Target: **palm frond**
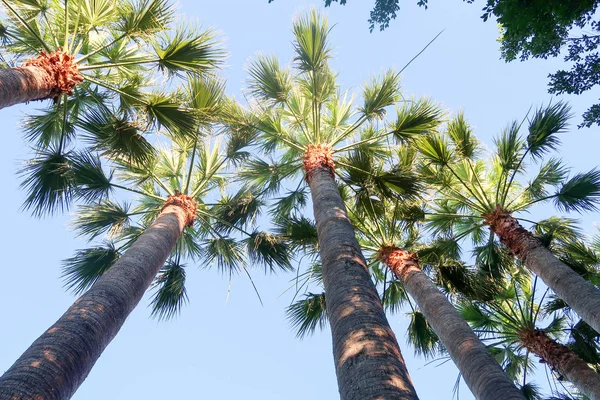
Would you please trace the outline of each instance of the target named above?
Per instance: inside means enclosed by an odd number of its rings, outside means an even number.
[[[325,293],[318,294],[308,293],[305,298],[294,303],[287,308],[286,313],[288,319],[295,330],[298,337],[302,338],[314,333],[318,328],[323,329],[327,323],[327,319]]]
[[[27,196],[24,202],[23,207],[27,210],[31,210],[34,215],[39,217],[48,214],[63,210],[68,208],[73,198],[73,193],[75,184],[70,153],[62,153],[55,149],[51,148],[47,150],[41,151],[24,166],[19,172],[20,176],[24,177],[21,187],[27,192]]]
[[[116,28],[120,31],[129,36],[144,36],[157,33],[166,29],[171,22],[174,16],[174,9],[172,4],[167,0],[141,0],[134,2],[130,0],[125,2],[121,6],[123,9],[122,17]]]
[[[463,158],[472,159],[476,156],[479,144],[475,136],[473,135],[472,130],[465,118],[463,113],[460,113],[457,117],[450,121],[448,125],[447,132],[454,145],[455,152]]]
[[[254,231],[249,237],[244,240],[246,244],[248,254],[251,262],[260,264],[271,272],[275,272],[277,268],[285,271],[294,270],[290,262],[289,251],[287,243],[283,241],[282,237],[264,232]]]
[[[137,126],[125,117],[119,117],[113,112],[107,109],[94,109],[88,111],[78,123],[81,128],[88,133],[87,140],[91,145],[91,149],[99,152],[104,156],[111,158],[122,158],[139,164],[143,164],[149,161],[154,155],[154,149],[150,143],[139,133]]]
[[[215,228],[225,233],[229,233],[236,227],[243,229],[254,224],[256,220],[260,215],[263,202],[250,191],[242,187],[234,196],[223,196],[216,205],[212,208],[211,212],[215,217],[214,223]]]
[[[331,50],[329,46],[328,39],[329,29],[327,20],[313,8],[309,13],[298,17],[293,24],[293,32],[295,36],[294,48],[296,53],[294,60],[298,68],[302,71],[319,71],[324,67],[327,61],[331,56]]]
[[[214,263],[221,272],[231,271],[236,272],[245,267],[245,263],[242,251],[241,246],[235,239],[227,237],[216,237],[206,240],[204,247],[203,248],[202,256],[206,261],[206,265],[209,266]]]
[[[410,320],[409,326],[407,330],[407,341],[414,347],[415,354],[424,356],[424,357],[428,358],[436,356],[441,350],[440,348],[441,344],[438,337],[430,326],[425,317],[419,310],[416,310],[409,314]]]
[[[536,158],[542,157],[548,151],[556,149],[560,142],[560,140],[556,135],[563,132],[567,126],[568,121],[571,117],[570,108],[566,103],[559,102],[553,105],[550,105],[545,108],[539,108],[535,113],[529,124],[529,134],[527,137],[527,147],[531,155]]]
[[[89,152],[84,151],[72,154],[71,158],[72,166],[73,178],[75,186],[75,195],[86,202],[99,202],[106,198],[112,189],[112,172],[107,175],[104,171],[99,157]]]
[[[100,235],[108,232],[111,236],[120,233],[123,229],[129,225],[129,208],[128,204],[121,205],[108,200],[105,200],[98,204],[83,205],[78,208],[77,215],[73,225],[80,235],[88,236],[90,240]]]
[[[415,136],[426,135],[434,132],[441,122],[443,113],[438,106],[428,99],[420,99],[416,101],[412,100],[405,104],[397,110],[396,120],[390,126],[391,131],[396,138],[402,142],[414,138]]]
[[[195,73],[203,73],[212,69],[220,65],[224,59],[225,53],[220,47],[213,31],[207,30],[201,31],[191,28],[179,27],[173,36],[154,43],[154,49],[158,58],[158,62],[159,68],[165,70],[172,75],[184,72]]]
[[[250,77],[248,84],[250,92],[254,98],[276,104],[280,103],[286,100],[289,93],[292,89],[291,77],[289,71],[280,68],[277,58],[273,56],[259,55],[256,60],[249,65],[248,70]]]
[[[82,250],[78,250],[74,256],[63,261],[63,270],[62,277],[65,281],[65,286],[70,290],[78,294],[83,292],[93,285],[99,277],[107,271],[119,258],[119,253],[110,242],[104,247],[96,247]]]
[[[597,210],[597,205],[600,198],[600,170],[593,170],[586,173],[578,174],[563,184],[556,194],[554,200],[555,206],[568,212],[573,211],[581,212],[586,211],[593,211]]]
[[[188,302],[188,298],[187,291],[185,286],[186,276],[185,266],[171,261],[166,263],[159,273],[153,284],[155,291],[151,299],[152,309],[152,316],[162,320],[171,319],[180,313],[182,306]]]
[[[386,112],[386,108],[396,103],[400,96],[400,88],[399,75],[392,70],[388,70],[382,77],[374,79],[368,84],[364,86],[362,95],[364,103],[359,112],[369,119],[378,119],[383,118]]]

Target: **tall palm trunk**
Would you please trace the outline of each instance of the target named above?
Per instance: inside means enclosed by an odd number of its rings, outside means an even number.
[[[75,85],[83,81],[83,77],[79,72],[72,56],[59,50],[51,53],[42,52],[39,57],[26,61],[24,66],[15,68],[0,68],[0,109],[18,104],[36,100],[55,99],[62,93],[70,94]]]
[[[0,400],[27,399],[62,400],[69,399],[85,379],[102,352],[116,335],[128,316],[138,303],[172,250],[186,225],[194,220],[187,205],[196,204],[189,198],[183,200],[181,195],[169,199],[158,218],[135,242],[119,260],[83,295],[69,308],[65,314],[30,346],[22,355],[0,378]]]
[[[393,247],[383,248],[381,255],[382,261],[389,267],[403,284],[406,290],[416,302],[431,326],[449,353],[475,397],[480,400],[507,400],[514,399],[525,400],[522,392],[516,388],[498,363],[449,301],[423,272],[414,256],[406,251]]]
[[[8,68],[0,69],[0,109],[18,104],[36,100],[48,99],[52,97],[53,89],[53,81],[44,69],[37,67],[30,66],[28,67]]]
[[[572,308],[578,315],[598,332],[600,332],[600,291],[571,268],[561,261],[527,230],[523,228],[517,220],[499,208],[485,217],[490,229],[497,234],[503,244],[523,262],[525,266],[542,279],[542,281]]]
[[[582,393],[593,400],[600,400],[600,375],[596,373],[593,369],[574,352],[565,346],[548,337],[543,331],[530,329],[519,331],[521,343],[531,352],[538,356],[567,379]]]
[[[319,250],[322,264],[324,285],[327,298],[327,313],[332,332],[334,360],[341,400],[418,399],[394,334],[389,325],[376,289],[371,279],[365,259],[361,251],[334,178],[330,156],[320,158],[310,146],[305,159],[306,175],[311,191],[318,234]]]

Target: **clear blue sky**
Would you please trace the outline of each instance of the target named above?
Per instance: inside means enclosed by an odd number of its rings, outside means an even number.
[[[160,322],[150,319],[147,298],[134,311],[117,337],[110,345],[74,398],[78,400],[187,398],[281,400],[334,399],[338,397],[328,330],[302,341],[296,340],[284,318],[284,309],[290,302],[290,295],[279,296],[290,283],[291,275],[261,277],[258,269],[254,275],[265,306],[260,306],[248,281],[239,276],[233,281],[229,300],[226,305],[227,279],[216,272],[192,267],[188,269],[188,289],[190,303],[176,321]],[[469,5],[460,1],[430,2],[429,10],[420,9],[410,0],[405,1],[399,16],[385,32],[369,34],[367,19],[373,1],[350,1],[347,7],[335,5],[327,10],[331,24],[335,24],[331,37],[335,58],[333,65],[344,88],[359,88],[366,79],[391,67],[399,69],[441,30],[446,29],[435,43],[404,72],[403,85],[407,95],[428,95],[450,110],[464,110],[480,139],[491,146],[491,140],[511,119],[522,119],[530,106],[548,102],[551,98],[546,91],[547,74],[556,70],[562,63],[554,60],[506,64],[499,59],[496,24],[479,20],[481,5]],[[14,173],[30,153],[20,134],[17,121],[24,112],[38,105],[30,105],[0,111],[4,138],[3,155],[0,159],[0,176],[5,192],[2,204],[7,222],[2,244],[4,254],[0,287],[0,305],[4,322],[0,334],[0,373],[8,368],[29,344],[61,315],[75,299],[61,288],[59,262],[86,244],[69,229],[70,215],[38,220],[19,210],[25,196]],[[291,58],[291,19],[311,3],[292,0],[277,0],[269,6],[266,0],[206,1],[179,0],[180,11],[185,17],[222,31],[230,55],[224,73],[228,80],[228,93],[239,96],[246,75],[242,67],[258,51],[276,54],[283,63]],[[450,399],[457,372],[450,362],[437,368],[414,356],[405,339],[406,317],[401,313],[389,317],[400,343],[420,399]],[[594,98],[587,94],[571,100],[576,115],[571,132],[563,137],[561,155],[576,170],[587,170],[596,166],[600,141],[597,128],[576,130],[580,115]],[[596,214],[583,217],[585,231],[592,232]],[[461,399],[473,399],[464,384],[461,389]],[[542,209],[539,214],[546,217],[548,210]],[[313,2],[320,7],[322,0]]]

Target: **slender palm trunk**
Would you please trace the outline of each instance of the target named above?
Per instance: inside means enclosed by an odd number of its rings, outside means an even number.
[[[592,400],[600,400],[600,376],[584,361],[574,352],[565,346],[558,343],[542,331],[538,330],[529,329],[519,332],[522,344],[531,352],[535,354],[545,361],[548,365],[565,377],[569,381],[582,393]]]
[[[36,100],[41,100],[53,97],[54,81],[47,71],[42,68],[33,66],[26,67],[8,68],[0,68],[0,109],[18,104]]]
[[[537,239],[528,231],[521,226],[519,222],[501,209],[497,209],[486,217],[486,222],[490,225],[490,229],[497,234],[503,244],[523,262],[525,266],[542,279],[542,281],[562,299],[585,321],[597,331],[600,332],[600,290],[582,277],[571,268],[562,262]]]
[[[525,400],[523,394],[511,381],[498,363],[449,301],[423,272],[414,256],[406,251],[393,247],[383,249],[381,258],[402,282],[405,288],[418,305],[429,323],[449,353],[475,397],[480,400]]]
[[[0,400],[37,400],[65,400],[71,397],[84,380],[103,351],[118,332],[128,316],[138,303],[172,250],[186,225],[190,220],[190,215],[183,206],[168,201],[164,209],[154,223],[146,230],[117,262],[83,295],[69,308],[65,314],[30,346],[22,355],[0,378]]]
[[[327,313],[332,332],[334,360],[341,400],[410,399],[418,399],[407,370],[396,339],[387,320],[379,297],[371,278],[363,255],[357,241],[330,167],[326,165],[312,165],[308,167],[305,160],[305,168],[311,191],[318,234],[319,251],[323,268],[323,278],[327,300]]]
[[[75,86],[84,80],[72,55],[58,50],[50,53],[41,52],[40,56],[26,61],[22,67],[0,69],[0,109],[18,104],[36,100],[51,99],[56,99],[63,93],[70,94]]]

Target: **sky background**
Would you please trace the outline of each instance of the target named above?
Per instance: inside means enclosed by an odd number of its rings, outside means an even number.
[[[263,276],[258,269],[252,273],[265,305],[259,303],[248,280],[241,276],[234,278],[227,304],[228,279],[218,272],[189,266],[187,283],[190,302],[177,319],[163,323],[149,318],[148,295],[137,307],[76,394],[77,400],[182,398],[288,400],[338,398],[329,329],[303,340],[297,340],[285,319],[284,310],[291,300],[291,293],[280,296],[294,277],[290,274]],[[481,4],[470,5],[459,1],[430,1],[429,10],[416,7],[416,1],[404,1],[398,17],[386,31],[369,33],[367,20],[373,1],[351,1],[344,7],[335,4],[326,10],[333,29],[330,38],[335,55],[331,64],[343,89],[359,90],[365,80],[390,68],[400,69],[440,31],[445,31],[403,74],[405,96],[429,96],[449,111],[463,110],[478,136],[487,145],[513,119],[521,120],[531,106],[538,106],[553,99],[546,91],[547,75],[562,66],[561,60],[540,60],[507,64],[498,58],[497,27],[493,21],[483,22],[479,17]],[[3,263],[0,281],[0,307],[4,321],[0,334],[0,373],[7,369],[24,350],[68,308],[75,298],[61,287],[61,261],[87,245],[70,230],[70,214],[37,220],[20,209],[25,196],[16,173],[31,153],[17,126],[19,118],[39,104],[0,110],[4,138],[0,166],[0,177],[6,195],[2,202],[7,230],[2,235]],[[284,64],[292,58],[292,18],[311,4],[322,7],[322,1],[277,0],[269,5],[266,0],[210,1],[179,0],[179,11],[186,19],[220,31],[230,55],[223,73],[228,81],[228,93],[240,98],[246,75],[244,67],[257,52],[277,55]],[[407,319],[403,312],[388,317],[398,339],[420,399],[450,399],[458,371],[449,363],[440,367],[414,355],[405,338]],[[600,141],[597,128],[577,130],[581,114],[595,98],[589,93],[569,99],[576,115],[559,154],[577,172],[596,167]],[[597,213],[581,217],[585,232],[594,233]],[[535,219],[552,215],[550,207],[537,210]],[[463,383],[460,399],[473,399]]]

